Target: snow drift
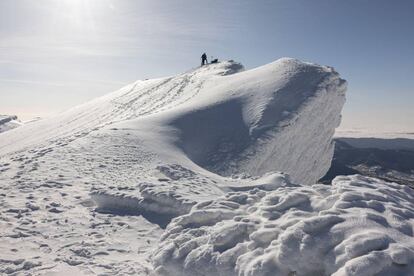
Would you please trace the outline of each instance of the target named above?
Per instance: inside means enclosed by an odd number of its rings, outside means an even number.
[[[279,187],[305,188],[295,184],[311,185],[327,172],[333,153],[332,135],[340,120],[340,112],[345,100],[346,83],[332,68],[286,58],[251,70],[244,70],[241,64],[231,61],[207,65],[176,76],[134,82],[115,92],[73,108],[57,116],[40,120],[0,134],[0,181],[4,190],[0,195],[0,222],[6,233],[0,240],[7,250],[0,252],[0,272],[15,272],[26,269],[30,273],[68,265],[102,274],[148,274],[151,266],[148,255],[155,247],[160,234],[172,218],[188,214],[196,204],[221,197],[230,192],[243,194],[258,193],[258,201],[264,196],[263,191],[272,191]],[[154,260],[158,268],[170,267],[180,271],[179,258],[164,259],[157,254]],[[223,251],[245,238],[243,232],[229,244],[220,245],[216,250]],[[219,211],[206,214],[220,220],[234,215]],[[194,230],[208,222],[202,215],[201,220],[193,223]],[[161,255],[168,251],[162,246],[158,249]],[[226,203],[229,209],[234,203]],[[27,252],[23,260],[21,252]]]
[[[204,66],[180,75],[158,79],[138,81],[115,92],[76,107],[55,117],[31,123],[0,134],[0,227],[4,233],[0,237],[0,273],[54,274],[146,275],[150,274],[175,275],[414,275],[414,191],[407,187],[361,176],[337,177],[331,186],[314,184],[328,170],[333,152],[332,136],[340,120],[340,112],[345,100],[346,82],[331,68],[284,58],[267,65],[245,71],[240,64],[232,61]]]
[[[287,185],[277,188],[269,193],[256,189],[245,192],[228,193],[219,199],[203,202],[195,205],[189,214],[174,219],[169,225],[158,248],[152,255],[157,274],[162,275],[221,275],[225,276],[238,275],[341,275],[413,275],[414,271],[414,191],[409,187],[361,176],[342,176],[335,179],[331,186],[319,185],[296,187]]]
[[[345,100],[344,95],[346,84],[332,68],[303,62],[293,59],[284,58],[270,64],[246,71],[238,63],[229,61],[207,66],[175,77],[153,80],[139,81],[118,91],[68,111],[57,117],[31,124],[12,137],[5,136],[0,146],[0,152],[9,152],[27,144],[33,144],[65,137],[69,142],[107,126],[118,128],[114,123],[134,119],[126,124],[121,124],[119,128],[131,128],[145,133],[141,135],[145,141],[145,136],[162,141],[164,135],[170,136],[168,143],[182,151],[186,157],[175,158],[172,163],[182,163],[179,159],[188,158],[194,163],[207,170],[225,176],[244,174],[259,176],[272,171],[282,171],[290,174],[294,182],[312,184],[325,174],[328,169],[333,153],[333,144],[331,139],[340,121],[340,112]],[[152,149],[163,157],[163,152],[157,147]],[[19,143],[11,143],[17,135]]]
[[[114,128],[121,135],[131,135],[137,139],[142,148],[140,155],[152,156],[141,161],[144,168],[155,168],[155,175],[160,173],[167,177],[167,182],[153,181],[147,185],[148,180],[144,178],[138,189],[145,185],[145,193],[132,195],[135,205],[130,204],[131,198],[123,193],[112,193],[105,188],[91,194],[100,207],[118,212],[123,209],[131,213],[133,205],[138,213],[142,206],[148,211],[163,214],[169,209],[178,214],[185,214],[196,202],[220,195],[229,190],[229,186],[240,185],[249,185],[246,181],[236,184],[224,177],[231,176],[257,179],[268,173],[279,171],[289,174],[292,182],[308,185],[314,183],[325,174],[329,168],[333,152],[332,136],[340,121],[340,112],[345,100],[346,82],[331,68],[286,58],[245,72],[240,64],[233,62],[225,62],[200,68],[192,72],[162,81],[155,89],[163,91],[168,82],[179,83],[179,91],[172,101],[151,114],[127,121],[113,124],[96,133],[111,136],[111,132]],[[184,175],[177,180],[165,175],[164,167]],[[196,175],[200,183],[190,179],[192,175]],[[169,88],[168,95],[173,92]]]
[[[244,174],[259,176],[272,171],[282,171],[288,173],[294,182],[310,184],[315,182],[327,172],[333,153],[333,144],[331,140],[335,128],[340,124],[340,112],[344,103],[346,84],[332,68],[303,63],[293,59],[281,59],[273,63],[251,70],[227,76],[213,77],[206,82],[197,99],[188,102],[176,110],[166,114],[161,124],[171,126],[179,131],[178,145],[193,162],[210,171],[225,176]]]

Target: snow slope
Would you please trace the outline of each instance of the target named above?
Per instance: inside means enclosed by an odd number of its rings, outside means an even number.
[[[150,254],[163,230],[172,218],[188,213],[196,203],[222,196],[229,191],[246,191],[256,188],[269,190],[292,183],[310,185],[326,173],[329,166],[333,151],[332,137],[340,119],[346,84],[332,68],[286,58],[245,72],[239,63],[231,61],[205,66],[177,76],[136,82],[110,94],[74,108],[57,116],[28,124],[11,131],[0,134],[0,229],[0,273],[13,273],[26,270],[33,273],[70,271],[69,274],[97,274],[101,273],[145,275],[151,271]],[[281,171],[290,174],[290,181],[285,181],[287,175],[274,172]]]
[[[328,169],[333,152],[333,145],[331,140],[335,127],[339,125],[340,113],[344,100],[345,82],[330,68],[303,63],[292,59],[281,59],[276,62],[248,71],[224,77],[214,78],[207,82],[195,101],[189,101],[170,112],[166,112],[146,121],[136,121],[135,127],[145,129],[145,125],[170,126],[179,132],[175,142],[194,163],[208,170],[224,176],[243,174],[258,176],[277,170],[289,173],[293,181],[308,184],[314,183]]]
[[[115,123],[135,118],[140,118],[128,124],[133,128],[147,132],[146,126],[171,127],[179,132],[176,143],[192,161],[204,168],[222,175],[236,174],[241,172],[259,176],[267,172],[277,170],[289,173],[294,181],[310,184],[320,178],[328,168],[332,154],[333,147],[331,141],[334,129],[340,122],[340,111],[344,102],[345,83],[333,69],[302,62],[292,59],[281,59],[276,62],[251,70],[235,74],[242,66],[233,62],[226,62],[197,70],[175,77],[153,80],[139,81],[116,92],[73,109],[57,117],[45,120],[27,127],[9,137],[5,136],[0,147],[1,152],[5,153],[17,150],[27,145],[37,144],[46,141],[54,143],[56,140],[69,142],[90,132]]]

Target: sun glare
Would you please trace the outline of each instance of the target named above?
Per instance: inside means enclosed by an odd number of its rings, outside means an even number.
[[[58,16],[61,17],[57,20],[61,20],[68,28],[73,29],[73,28],[80,32],[94,31],[96,27],[96,17],[101,16],[104,11],[103,7],[106,1],[90,0],[59,0],[58,3]]]

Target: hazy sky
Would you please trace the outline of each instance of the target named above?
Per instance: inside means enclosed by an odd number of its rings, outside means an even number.
[[[414,0],[348,0],[222,1],[189,1],[83,0],[0,0],[0,114],[16,114],[25,119],[36,116],[47,116],[117,89],[137,79],[151,78],[177,74],[199,65],[199,57],[203,51],[220,59],[234,59],[251,68],[288,56],[335,67],[350,84],[341,128],[367,128],[388,131],[414,131]]]

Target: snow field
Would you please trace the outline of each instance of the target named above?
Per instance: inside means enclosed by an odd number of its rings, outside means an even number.
[[[273,248],[268,243],[282,235],[283,226],[274,231],[259,229],[269,221],[286,216],[302,218],[301,212],[313,215],[316,211],[308,204],[313,198],[305,192],[314,188],[299,185],[311,185],[327,171],[332,154],[332,136],[340,118],[340,112],[345,99],[346,82],[331,68],[286,58],[245,72],[239,63],[229,61],[203,67],[176,76],[136,82],[110,94],[73,108],[57,116],[28,124],[0,135],[0,224],[3,231],[0,236],[0,273],[20,273],[36,274],[53,273],[145,275],[153,272],[149,253],[158,248],[152,259],[159,273],[168,270],[179,273],[213,273],[216,269],[211,262],[198,261],[210,257],[204,250],[214,243],[212,254],[219,252],[221,273],[232,272],[229,265],[240,256],[247,260],[238,264],[237,271],[258,272],[263,270],[248,267],[262,256],[259,246]],[[289,191],[290,197],[281,205],[265,202],[266,192]],[[177,235],[177,247],[188,237],[192,239],[178,254],[163,248],[173,235]],[[240,253],[253,233],[256,257]],[[201,250],[200,257],[183,260],[184,256],[197,254]],[[296,206],[306,206],[299,212],[289,213]],[[158,240],[166,226],[166,234],[158,247]],[[277,268],[288,272],[289,266],[284,263]],[[183,232],[171,233],[176,224]],[[195,252],[194,244],[201,245]]]

